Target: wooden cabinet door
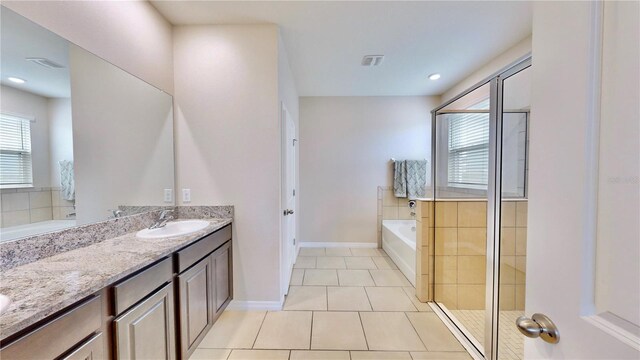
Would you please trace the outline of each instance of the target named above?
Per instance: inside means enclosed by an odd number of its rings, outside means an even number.
[[[175,359],[175,333],[173,287],[173,283],[169,283],[140,303],[114,320],[115,325],[116,355],[117,359],[137,360],[148,359]]]
[[[224,305],[231,296],[231,273],[230,269],[231,263],[231,242],[229,241],[211,255],[213,267],[215,275],[214,277],[215,283],[215,304],[214,311],[215,315],[214,318],[217,318],[224,309]]]
[[[179,286],[180,330],[181,354],[186,360],[196,347],[200,340],[207,332],[213,323],[214,305],[214,281],[213,266],[210,257],[206,257],[188,270],[178,276]]]

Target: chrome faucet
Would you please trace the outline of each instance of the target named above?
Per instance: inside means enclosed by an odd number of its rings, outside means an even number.
[[[162,210],[158,218],[155,223],[150,226],[149,229],[155,229],[164,227],[168,221],[174,219],[174,216],[169,214],[173,213],[173,210]]]
[[[112,213],[113,217],[114,218],[118,218],[124,215],[124,210],[112,209],[107,210]]]

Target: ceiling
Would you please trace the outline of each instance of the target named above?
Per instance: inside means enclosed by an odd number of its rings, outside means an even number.
[[[532,9],[529,1],[416,2],[392,1],[183,1],[151,0],[152,4],[174,25],[209,24],[240,24],[273,23],[279,25],[300,96],[371,96],[440,95],[496,56],[530,35],[532,27]],[[363,55],[385,54],[381,66],[369,68],[360,65]],[[437,82],[426,79],[430,73],[439,73],[443,76]]]
[[[70,83],[68,61],[68,41],[3,7],[0,13],[0,84],[12,87],[46,97],[55,98],[70,98]],[[24,60],[28,57],[44,57],[65,67],[60,69],[52,69]],[[16,77],[27,81],[23,84],[16,84],[7,80],[8,77]]]

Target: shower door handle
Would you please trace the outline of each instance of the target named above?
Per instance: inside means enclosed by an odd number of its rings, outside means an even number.
[[[523,316],[519,317],[516,321],[516,325],[519,331],[524,335],[531,338],[537,338],[539,337],[543,340],[549,343],[555,344],[559,342],[559,331],[553,322],[544,314],[536,313],[530,318]]]

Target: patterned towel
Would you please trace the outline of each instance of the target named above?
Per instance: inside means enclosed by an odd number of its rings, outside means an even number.
[[[425,198],[426,194],[427,160],[405,160],[406,174],[406,181],[407,197],[408,199]]]
[[[407,196],[407,174],[405,161],[400,161],[398,160],[394,162],[394,182],[393,186],[394,192],[394,196],[399,198],[403,198]]]
[[[61,160],[59,162],[61,179],[60,183],[61,187],[61,193],[64,200],[69,200],[71,201],[75,199],[75,186],[73,165],[73,161]]]

